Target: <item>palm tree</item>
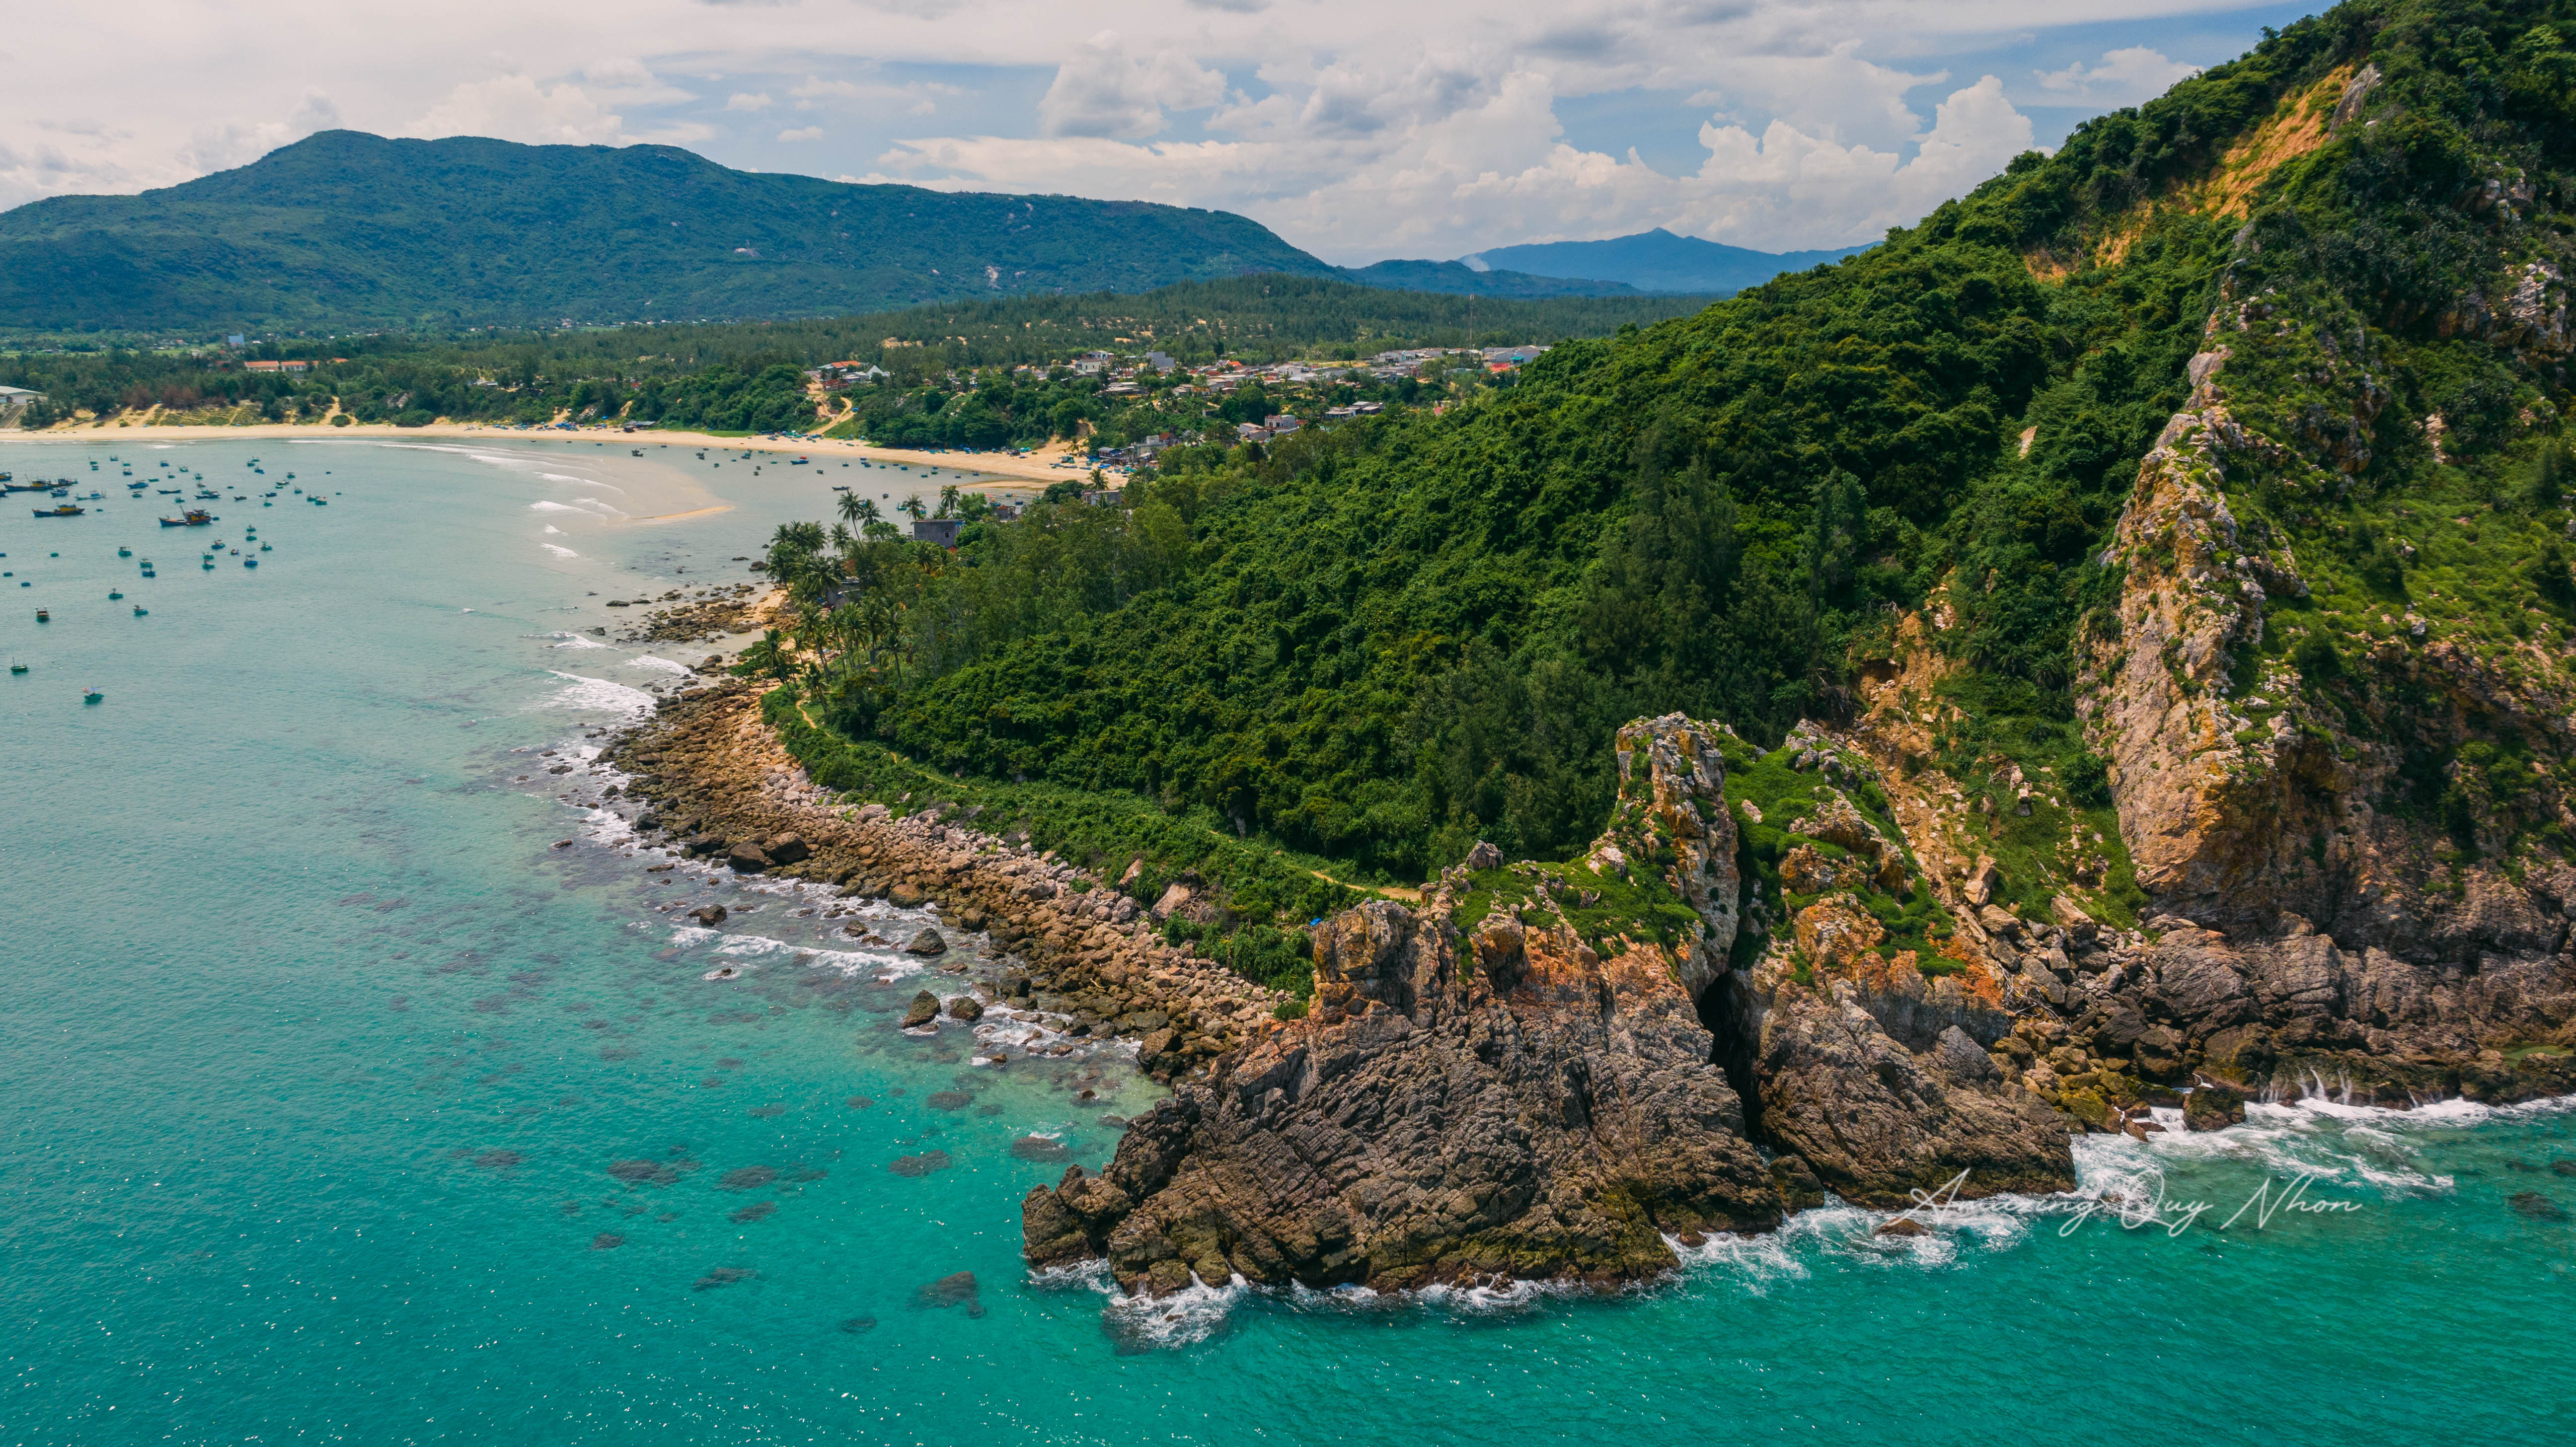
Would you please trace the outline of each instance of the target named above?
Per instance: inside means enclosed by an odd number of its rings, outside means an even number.
[[[843,492],[836,505],[840,516],[845,523],[857,523],[873,513],[873,504],[854,492]]]

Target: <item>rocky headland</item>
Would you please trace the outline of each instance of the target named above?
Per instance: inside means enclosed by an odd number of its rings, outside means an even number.
[[[1830,1194],[1874,1207],[2074,1186],[2070,1133],[2158,1131],[2153,1107],[2186,1130],[2241,1122],[2248,1099],[2316,1092],[2392,1106],[2462,1094],[2497,1102],[2576,1091],[2562,1053],[2499,1049],[2497,1039],[2564,1040],[2576,1011],[2564,955],[2489,960],[2477,971],[2345,945],[2295,921],[2243,936],[2166,911],[2129,930],[2097,922],[2065,894],[2043,915],[2012,909],[1992,858],[1970,854],[1950,782],[1908,746],[1920,668],[1884,674],[1862,721],[1842,732],[1807,726],[1766,757],[1717,727],[1674,716],[1631,724],[1619,737],[1620,805],[1588,854],[1568,863],[1506,862],[1487,846],[1431,883],[1417,907],[1375,899],[1314,926],[1311,1009],[1163,939],[1154,926],[1186,896],[1142,904],[1105,879],[957,815],[839,799],[814,785],[761,716],[759,689],[737,680],[671,698],[606,755],[654,805],[642,822],[692,854],[909,904],[931,903],[1008,954],[1002,1001],[1069,1016],[1073,1033],[1133,1040],[1139,1065],[1175,1093],[1130,1124],[1111,1165],[1033,1190],[1022,1204],[1027,1257],[1041,1267],[1104,1259],[1125,1288],[1156,1294],[1208,1279],[1392,1288],[1529,1279],[1615,1284],[1659,1275],[1708,1233],[1762,1231]],[[1806,783],[1773,888],[1744,868],[1759,807],[1728,792],[1729,752]],[[1894,949],[1882,919],[1891,892],[1936,901],[1954,927],[1921,949]]]

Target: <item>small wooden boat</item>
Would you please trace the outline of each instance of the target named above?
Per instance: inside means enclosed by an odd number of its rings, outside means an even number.
[[[243,559],[243,567],[250,569],[254,569],[259,565],[258,560],[254,557]]]
[[[131,552],[130,548],[120,547],[117,554],[121,558],[126,558],[131,557]]]
[[[49,622],[50,617],[49,611],[43,608],[36,609],[36,621],[40,623]]]
[[[147,616],[148,610],[140,605],[135,605],[132,611],[134,617],[142,617]]]
[[[10,672],[14,675],[23,675],[29,671],[29,665],[13,661],[10,667]]]
[[[112,590],[109,596],[109,601],[117,601],[122,600],[124,596],[120,590]]]
[[[94,687],[85,690],[83,698],[84,704],[96,704],[102,701],[104,692]]]

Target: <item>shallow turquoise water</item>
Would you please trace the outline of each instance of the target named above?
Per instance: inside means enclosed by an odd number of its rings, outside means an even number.
[[[980,1441],[2417,1442],[2432,1434],[2567,1441],[2571,1226],[2507,1204],[2526,1190],[2576,1214],[2569,1112],[2269,1112],[2228,1136],[2087,1146],[2088,1186],[2217,1205],[2181,1235],[2073,1218],[2064,1203],[2001,1203],[1947,1213],[1928,1243],[1876,1245],[1863,1212],[1813,1212],[1776,1239],[1717,1246],[1670,1285],[1605,1301],[1539,1293],[1398,1300],[1217,1290],[1130,1314],[1085,1279],[1031,1283],[1017,1264],[1017,1199],[1062,1166],[1016,1159],[1013,1139],[1048,1132],[1096,1167],[1149,1087],[1077,1066],[974,1068],[953,1039],[909,1040],[883,1012],[917,986],[873,984],[890,955],[834,952],[795,898],[646,871],[543,770],[704,650],[580,646],[608,596],[733,577],[777,520],[820,515],[842,468],[692,471],[693,459],[501,438],[476,450],[335,443],[0,445],[0,467],[112,494],[89,518],[0,517],[0,648],[32,666],[0,686],[12,761],[0,854],[14,925],[0,983],[0,1228],[13,1308],[0,1318],[0,1442]],[[107,455],[202,468],[210,481],[326,488],[331,505],[222,501],[212,530],[159,530]],[[2306,1169],[2309,1196],[2358,1208],[2218,1224],[2266,1180],[2281,1189]],[[920,1285],[973,1271],[984,1315],[915,1304]],[[275,546],[255,572],[197,556],[249,524]],[[659,903],[756,904],[715,934],[678,928]],[[908,1179],[886,1163],[935,1147],[953,1167]],[[673,1165],[667,1185],[612,1177],[620,1159]],[[655,525],[631,521],[722,502],[734,511]],[[119,543],[161,564],[146,583]]]

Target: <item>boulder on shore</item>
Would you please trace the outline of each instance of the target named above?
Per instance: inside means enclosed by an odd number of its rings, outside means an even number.
[[[904,953],[919,956],[939,956],[947,952],[947,943],[935,928],[923,928],[903,948]]]
[[[748,842],[732,846],[727,856],[728,865],[738,873],[761,873],[771,867],[772,860],[758,845]]]
[[[2225,1084],[2208,1084],[2190,1091],[2184,1100],[2184,1121],[2188,1131],[2213,1131],[2243,1123],[2245,1119],[2245,1095],[2240,1091]]]
[[[940,1002],[937,996],[928,990],[923,990],[917,993],[907,1010],[901,1025],[906,1029],[918,1028],[934,1021],[940,1010]]]
[[[947,1012],[952,1019],[969,1022],[978,1021],[984,1012],[984,1006],[973,995],[962,995],[948,1001]]]

